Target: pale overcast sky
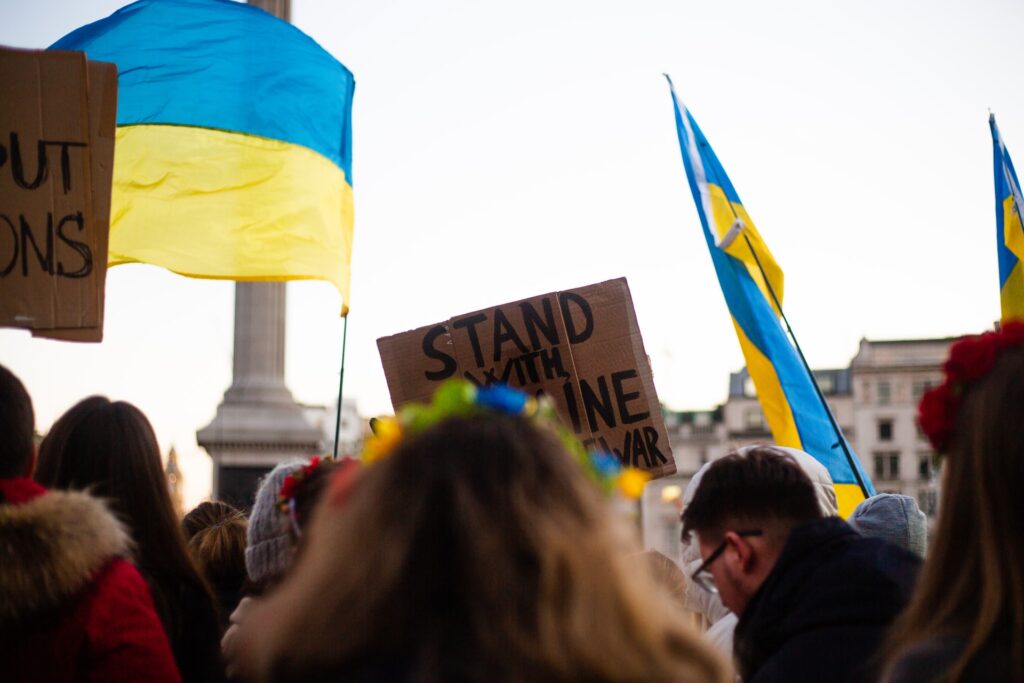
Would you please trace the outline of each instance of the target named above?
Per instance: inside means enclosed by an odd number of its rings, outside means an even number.
[[[354,71],[357,82],[354,116],[356,227],[346,391],[367,415],[391,409],[374,339],[494,304],[620,276],[628,277],[661,399],[673,408],[707,408],[725,400],[727,375],[744,364],[700,231],[681,163],[665,71],[705,132],[787,277],[785,309],[813,366],[846,366],[862,337],[878,339],[956,335],[988,328],[999,315],[989,108],[996,113],[1011,154],[1024,164],[1024,93],[1020,86],[1024,3],[1005,1],[598,2],[580,1],[456,2],[293,0],[293,22]],[[0,330],[0,359],[25,381],[34,399],[41,431],[78,399],[95,392],[134,402],[150,415],[164,449],[176,443],[187,469],[190,503],[208,490],[208,459],[195,444],[194,431],[209,422],[231,378],[233,284],[187,279],[144,265],[112,269],[107,285],[106,340],[97,347],[38,340],[21,331]],[[337,295],[328,284],[289,284],[287,383],[302,402],[328,404],[336,397],[341,334]],[[0,0],[0,44],[42,48],[82,24],[107,16],[123,3],[100,0]]]

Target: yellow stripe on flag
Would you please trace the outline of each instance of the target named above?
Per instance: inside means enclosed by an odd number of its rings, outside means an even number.
[[[844,519],[848,519],[859,503],[865,500],[864,494],[858,484],[833,484],[836,494],[838,510],[838,515]]]
[[[190,277],[255,281],[315,279],[331,282],[342,296],[342,315],[348,309],[353,222],[353,191],[342,170],[327,158],[303,146],[255,136],[190,126],[134,125],[117,129],[109,254],[110,265],[132,262],[150,263]]]
[[[748,338],[740,325],[733,321],[749,374],[757,389],[758,399],[777,445],[802,449],[803,447],[792,411],[773,364]]]

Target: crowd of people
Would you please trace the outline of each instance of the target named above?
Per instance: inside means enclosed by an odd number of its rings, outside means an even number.
[[[659,553],[640,551],[635,532],[607,501],[607,463],[588,456],[536,401],[506,389],[495,393],[453,383],[429,405],[415,406],[379,426],[361,458],[283,462],[263,479],[248,515],[222,502],[204,502],[180,520],[173,508],[152,426],[135,406],[95,396],[81,401],[57,420],[37,447],[32,402],[19,378],[0,365],[0,681],[350,681],[354,682],[589,681],[735,682],[874,681],[889,683],[1024,681],[1024,518],[1015,502],[1024,484],[1024,324],[1010,324],[952,346],[944,383],[928,392],[920,405],[920,427],[943,456],[941,508],[932,532],[913,498],[886,493],[864,500],[847,522],[837,516],[836,494],[826,468],[805,452],[766,444],[740,448],[697,471],[683,497],[680,564]]]

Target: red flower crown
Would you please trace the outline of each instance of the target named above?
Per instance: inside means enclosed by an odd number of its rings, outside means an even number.
[[[296,495],[303,482],[324,462],[332,459],[313,456],[310,461],[287,476],[282,483],[277,499],[277,504],[280,510],[293,518],[295,514],[294,508]]]
[[[934,448],[940,453],[946,452],[954,434],[956,420],[961,401],[970,385],[988,373],[1002,351],[1024,344],[1024,320],[1004,323],[999,330],[962,338],[951,347],[949,357],[944,366],[945,380],[942,384],[929,390],[922,398],[918,408],[918,423]]]

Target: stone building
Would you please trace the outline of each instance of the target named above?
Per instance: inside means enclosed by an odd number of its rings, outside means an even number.
[[[814,370],[814,375],[839,424],[878,492],[902,493],[916,497],[922,510],[932,519],[937,507],[938,485],[933,451],[915,424],[916,406],[925,390],[941,382],[941,367],[955,338],[871,341],[863,338],[848,368]],[[677,467],[677,475],[651,482],[645,490],[641,507],[644,544],[678,560],[681,497],[692,476],[702,465],[746,444],[771,442],[772,438],[752,382],[745,368],[730,374],[727,401],[710,411],[665,411],[665,419]]]

